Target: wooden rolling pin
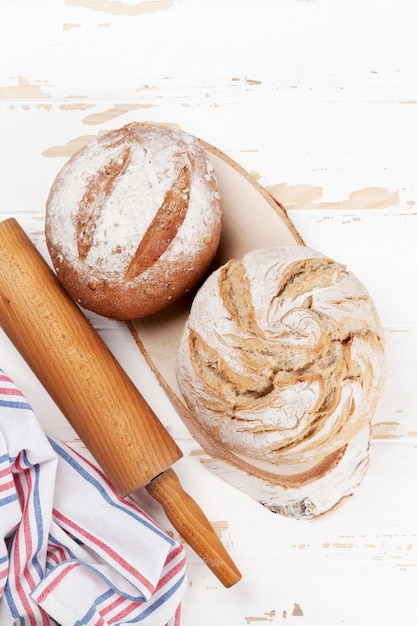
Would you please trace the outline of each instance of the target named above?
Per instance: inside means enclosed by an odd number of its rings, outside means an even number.
[[[199,506],[183,489],[175,473],[170,466],[182,456],[180,449],[138,391],[133,383],[79,308],[62,288],[57,278],[15,219],[9,219],[0,223],[0,324],[4,330],[118,491],[125,496],[144,486],[147,490],[163,507],[171,523],[226,587],[230,587],[240,579],[241,575]]]

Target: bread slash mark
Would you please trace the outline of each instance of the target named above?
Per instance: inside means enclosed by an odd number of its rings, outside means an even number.
[[[164,200],[141,241],[129,265],[124,277],[124,281],[128,282],[134,279],[155,263],[167,249],[175,237],[186,216],[189,202],[190,190],[190,171],[185,165],[179,173],[172,186],[166,194]]]
[[[96,175],[91,178],[88,186],[80,203],[76,221],[76,232],[78,252],[80,260],[84,260],[92,246],[95,232],[97,227],[98,220],[105,204],[117,180],[126,170],[131,151],[128,147],[122,153],[119,159],[110,161],[99,170]]]

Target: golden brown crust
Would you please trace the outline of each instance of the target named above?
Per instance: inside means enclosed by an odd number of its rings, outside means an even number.
[[[91,142],[70,159],[59,173],[51,188],[46,207],[46,239],[50,255],[60,281],[74,299],[83,307],[112,318],[127,319],[149,315],[167,306],[188,292],[199,282],[209,266],[218,247],[221,228],[221,204],[214,171],[201,144],[188,134],[173,129],[145,124],[131,124],[120,129],[109,132]]]

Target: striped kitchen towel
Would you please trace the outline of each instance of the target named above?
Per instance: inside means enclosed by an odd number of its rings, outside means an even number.
[[[179,626],[182,599],[186,583],[184,547],[161,530],[155,522],[130,500],[122,498],[97,468],[69,447],[44,434],[30,406],[11,380],[0,369],[0,626],[99,626],[133,624],[148,626]]]

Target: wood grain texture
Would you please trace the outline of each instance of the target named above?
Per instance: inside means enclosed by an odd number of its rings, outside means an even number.
[[[225,587],[229,588],[239,582],[241,575],[238,569],[223,546],[214,529],[199,507],[195,500],[184,491],[178,478],[173,469],[171,467],[147,484],[146,489],[162,506],[169,520],[177,530],[184,541],[188,543],[204,561]]]
[[[182,457],[180,449],[152,411],[117,361],[78,307],[69,297],[17,221],[13,218],[0,222],[0,325],[77,432],[94,457],[121,494],[125,496],[143,486]]]
[[[126,496],[144,486],[162,504],[171,522],[214,572],[227,588],[240,581],[241,575],[202,511],[191,497],[183,490],[180,482],[170,466],[181,458],[182,452],[145,401],[110,351],[76,305],[68,296],[15,219],[0,221],[0,325],[79,435],[89,451],[121,494]]]

